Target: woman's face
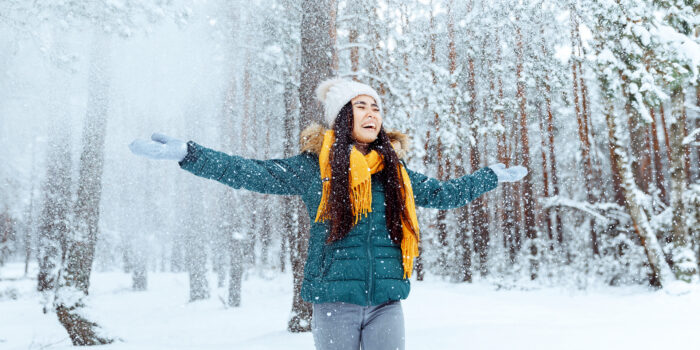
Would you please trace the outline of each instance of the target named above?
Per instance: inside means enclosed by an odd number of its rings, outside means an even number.
[[[353,125],[352,136],[354,140],[363,143],[370,143],[376,140],[377,137],[382,125],[382,117],[380,114],[379,108],[375,100],[371,97],[367,95],[359,95],[351,100],[353,115]]]

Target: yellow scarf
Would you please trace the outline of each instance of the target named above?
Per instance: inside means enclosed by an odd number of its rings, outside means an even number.
[[[368,212],[371,212],[372,195],[371,190],[371,175],[381,171],[384,167],[382,155],[373,150],[365,156],[353,146],[350,156],[350,187],[352,208],[355,219],[354,225],[358,222],[363,213],[366,217]],[[399,173],[402,178],[401,193],[405,201],[405,208],[409,223],[402,217],[402,225],[403,237],[401,243],[401,247],[403,259],[404,278],[410,278],[413,268],[413,261],[419,254],[418,247],[419,231],[415,208],[414,197],[409,177],[403,165],[399,163]],[[330,215],[327,205],[331,189],[331,175],[330,152],[335,139],[333,130],[328,130],[324,135],[324,139],[319,156],[320,170],[323,186],[322,198],[318,208],[315,222],[324,221],[330,219]]]

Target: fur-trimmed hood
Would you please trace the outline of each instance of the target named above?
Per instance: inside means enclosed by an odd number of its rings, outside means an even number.
[[[300,152],[311,152],[316,154],[320,153],[325,133],[328,129],[321,125],[316,123],[313,123],[305,129],[302,132],[300,136]],[[387,135],[395,149],[399,159],[405,158],[409,149],[410,145],[408,136],[396,130],[386,130]]]

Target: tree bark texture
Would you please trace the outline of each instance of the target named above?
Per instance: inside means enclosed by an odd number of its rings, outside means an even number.
[[[609,137],[609,145],[611,152],[613,169],[619,178],[620,182],[621,190],[624,196],[624,203],[632,221],[634,229],[639,236],[644,249],[651,269],[649,284],[656,287],[661,287],[666,283],[671,281],[673,277],[669,268],[664,259],[664,255],[660,245],[645,213],[642,208],[637,197],[637,193],[638,189],[633,177],[630,163],[626,151],[623,147],[622,138],[619,133],[617,121],[614,112],[614,108],[608,97],[606,100],[606,119],[608,127]]]
[[[669,135],[671,147],[671,170],[670,174],[671,190],[671,199],[670,204],[672,212],[672,234],[673,246],[672,250],[673,270],[677,278],[687,282],[691,282],[698,270],[694,255],[691,248],[686,219],[687,215],[683,195],[687,188],[687,176],[685,163],[686,147],[682,142],[685,135],[685,97],[682,86],[676,85],[672,90],[671,98],[672,108],[669,129]]]
[[[595,203],[593,183],[593,169],[591,157],[591,144],[588,131],[588,116],[587,99],[584,79],[582,73],[580,52],[577,55],[576,48],[580,51],[580,47],[578,46],[580,41],[579,24],[574,7],[572,6],[570,15],[572,24],[571,35],[572,51],[571,62],[573,89],[574,107],[578,129],[578,134],[581,145],[581,152],[584,181],[586,192],[586,196],[588,203]],[[592,219],[587,219],[591,240],[592,251],[594,255],[599,255],[597,233]]]
[[[189,301],[191,302],[199,300],[208,299],[210,296],[206,264],[207,260],[206,247],[205,242],[207,239],[202,230],[204,223],[201,221],[203,208],[195,208],[191,210],[185,226],[187,247],[185,254],[186,267],[188,272],[189,280]],[[201,205],[202,199],[200,195],[193,195],[190,197],[196,205]],[[191,191],[196,191],[199,189],[191,189]]]
[[[650,110],[650,115],[652,119],[650,134],[654,167],[654,182],[656,187],[659,191],[660,200],[667,204],[668,202],[667,198],[663,164],[661,159],[660,142],[659,144],[657,125],[656,117],[653,106]]]
[[[285,113],[286,117],[284,121],[285,134],[284,147],[284,157],[290,157],[298,152],[298,144],[295,135],[299,134],[294,132],[299,124],[298,117],[298,90],[294,85],[290,76],[285,86],[284,95]],[[300,204],[294,202],[293,197],[285,196],[282,200],[282,219],[284,228],[282,232],[281,242],[280,257],[281,271],[285,273],[287,263],[291,257],[291,248],[294,237],[296,237],[299,229],[296,223],[296,206]]]
[[[69,227],[69,215],[71,199],[71,162],[66,160],[71,159],[70,150],[70,136],[64,132],[64,128],[57,128],[55,133],[51,135],[49,143],[49,150],[47,154],[47,172],[42,188],[44,198],[42,210],[40,217],[37,241],[37,255],[39,270],[37,278],[37,290],[41,292],[48,292],[54,289],[64,249],[63,238],[68,235]]]
[[[104,158],[104,147],[109,99],[109,75],[107,71],[109,52],[109,42],[100,34],[95,34],[90,63],[88,105],[83,130],[77,198],[74,208],[74,220],[71,233],[65,237],[66,247],[65,257],[59,275],[54,303],[58,318],[67,331],[74,345],[95,345],[111,343],[112,340],[102,335],[97,324],[87,319],[84,314],[99,227],[101,193]]]
[[[529,145],[527,115],[526,110],[527,105],[525,93],[525,83],[522,78],[523,74],[524,56],[523,39],[520,26],[516,27],[517,43],[517,49],[518,62],[516,71],[517,77],[517,90],[516,94],[519,105],[520,137],[520,153],[522,157],[522,166],[531,171],[529,155]],[[520,181],[522,188],[522,195],[526,236],[528,238],[530,258],[530,276],[532,280],[537,279],[538,267],[538,255],[537,246],[535,241],[537,237],[537,229],[535,221],[534,206],[534,202],[531,183],[528,176]]]
[[[469,217],[472,230],[472,234],[474,250],[479,261],[478,266],[481,276],[484,277],[488,274],[488,252],[490,237],[486,207],[484,197],[479,197],[470,204],[469,210],[465,212]],[[479,140],[477,129],[478,124],[476,103],[477,99],[477,94],[474,64],[473,56],[467,59],[469,76],[468,89],[470,96],[469,114],[470,132],[474,140]],[[481,155],[478,146],[479,142],[477,141],[469,148],[469,160],[471,171],[475,171],[481,167]],[[461,163],[463,167],[466,164]]]
[[[230,229],[228,237],[229,239],[229,279],[227,303],[229,307],[239,307],[242,302],[242,278],[244,270],[243,252],[244,248],[244,244],[241,236],[236,235],[234,231]]]
[[[299,130],[302,130],[312,122],[325,124],[322,107],[315,97],[315,90],[321,81],[334,75],[333,60],[335,56],[335,45],[333,33],[335,29],[333,24],[332,15],[336,10],[337,5],[334,0],[302,0],[302,16],[300,29],[301,41],[301,67],[299,93],[300,109]],[[292,308],[288,328],[289,332],[306,332],[310,331],[312,312],[311,304],[302,300],[300,294],[303,275],[304,264],[306,260],[309,232],[308,214],[303,203],[300,199],[295,199],[299,223],[299,231],[290,242],[291,262],[294,280],[294,294]]]
[[[293,303],[287,330],[294,333],[307,332],[311,331],[312,305],[301,298],[301,288],[304,276],[304,266],[307,256],[309,233],[310,225],[309,218],[304,205],[300,198],[295,198],[296,203],[299,233],[291,242],[290,250],[291,254],[291,264],[293,275],[294,290]]]

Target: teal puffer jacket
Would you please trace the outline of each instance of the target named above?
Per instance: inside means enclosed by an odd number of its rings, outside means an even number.
[[[361,305],[378,305],[391,300],[406,299],[410,290],[409,279],[403,279],[403,271],[400,246],[391,241],[385,220],[384,188],[378,177],[382,172],[372,175],[372,211],[358,222],[344,239],[329,244],[325,243],[329,228],[328,222],[322,223],[314,221],[322,192],[318,156],[313,150],[285,159],[257,160],[229,155],[203,147],[190,141],[188,145],[188,155],[179,163],[182,168],[198,176],[218,181],[237,189],[241,188],[262,193],[284,195],[299,195],[305,203],[311,222],[308,252],[301,294],[303,299],[311,303],[344,302]],[[417,206],[444,209],[460,207],[497,186],[497,177],[490,168],[483,168],[470,175],[446,181],[440,181],[407,169]]]

